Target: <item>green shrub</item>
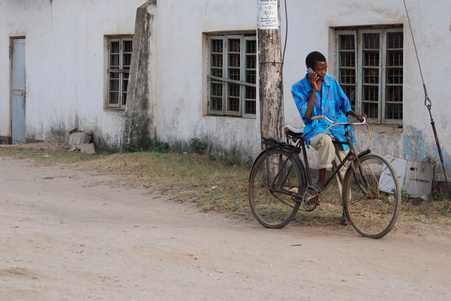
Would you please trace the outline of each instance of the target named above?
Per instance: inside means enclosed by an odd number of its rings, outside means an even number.
[[[190,147],[192,152],[199,154],[203,154],[204,150],[205,150],[205,146],[204,146],[199,138],[192,138],[190,141]]]
[[[161,153],[165,153],[169,151],[169,147],[168,143],[159,141],[158,140],[155,144],[154,152]]]

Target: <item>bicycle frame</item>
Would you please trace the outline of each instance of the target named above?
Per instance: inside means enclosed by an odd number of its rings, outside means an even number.
[[[343,124],[345,128],[345,135],[347,142],[342,142],[334,141],[333,144],[343,144],[349,146],[349,152],[336,168],[333,169],[332,173],[327,178],[325,182],[325,189],[329,185],[332,180],[336,177],[341,169],[345,166],[348,161],[351,162],[354,177],[356,177],[355,171],[355,167],[354,162],[363,156],[371,152],[369,149],[357,154],[354,147],[352,140],[351,134],[348,128],[349,124]],[[296,138],[294,149],[297,150],[298,156],[302,151],[302,156],[303,162],[305,166],[307,175],[308,186],[312,185],[312,180],[309,166],[309,162],[307,154],[306,148],[303,137],[294,137],[291,135],[287,137],[287,142],[290,146],[290,140],[294,141]],[[372,134],[369,131],[370,139]],[[364,121],[363,125],[364,124],[368,126]]]

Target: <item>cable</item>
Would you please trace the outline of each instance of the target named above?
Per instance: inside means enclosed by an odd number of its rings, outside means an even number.
[[[279,129],[280,115],[281,107],[283,99],[283,70],[284,66],[285,54],[288,36],[288,19],[287,6],[287,2],[288,1],[284,0],[285,16],[285,21],[286,26],[285,33],[285,38],[284,45],[282,53],[281,72],[281,82],[282,88],[281,86],[282,91],[281,96],[279,100],[279,104],[278,109],[276,123],[276,129]],[[279,131],[277,131],[278,136],[279,135]],[[280,140],[281,136],[277,138]]]
[[[417,49],[415,39],[413,33],[413,27],[412,29],[410,18],[405,0],[403,0],[404,5],[408,22],[412,39],[414,47],[419,68],[421,79],[422,81],[425,94],[426,97],[428,98],[426,87],[424,80],[424,79],[421,66]]]

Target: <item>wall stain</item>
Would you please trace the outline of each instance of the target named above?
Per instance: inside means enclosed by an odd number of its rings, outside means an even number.
[[[434,139],[424,139],[434,135],[430,134],[424,135],[422,131],[413,127],[407,126],[405,128],[403,140],[403,149],[404,159],[406,160],[418,162],[428,162],[432,163],[435,162],[435,166],[436,180],[444,181],[445,179],[437,147]],[[446,150],[441,147],[446,172],[448,179],[451,172],[451,156]],[[431,158],[433,162],[429,162]]]

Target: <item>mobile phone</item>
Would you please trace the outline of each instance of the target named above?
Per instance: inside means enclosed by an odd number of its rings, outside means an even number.
[[[309,75],[313,73],[313,70],[310,68],[307,69],[307,74]]]

